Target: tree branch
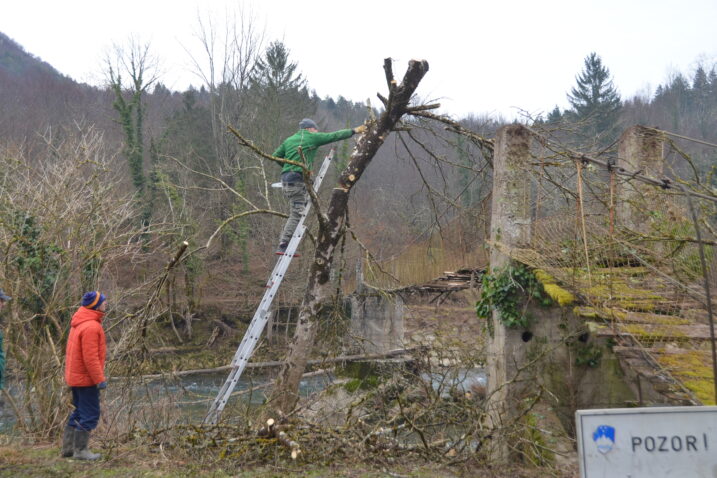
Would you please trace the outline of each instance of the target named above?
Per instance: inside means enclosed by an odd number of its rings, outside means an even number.
[[[241,145],[246,146],[258,155],[264,158],[280,164],[288,164],[300,167],[305,174],[310,172],[305,164],[300,162],[276,157],[268,154],[264,152],[250,141],[249,139],[245,138],[233,127],[230,125],[227,126],[228,130],[238,138]]]

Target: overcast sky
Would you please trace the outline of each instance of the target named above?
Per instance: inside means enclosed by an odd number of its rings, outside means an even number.
[[[699,61],[710,67],[717,62],[717,0],[514,0],[510,1],[338,0],[233,0],[0,0],[0,30],[23,46],[26,51],[51,64],[62,73],[80,81],[99,85],[103,77],[102,59],[113,44],[126,44],[130,35],[149,44],[162,64],[162,84],[183,91],[189,84],[201,85],[192,70],[187,49],[199,56],[198,18],[212,16],[217,24],[239,9],[264,33],[266,41],[283,40],[311,87],[322,97],[342,95],[357,102],[369,98],[377,105],[376,92],[386,93],[382,59],[393,57],[395,76],[400,79],[410,58],[427,59],[431,68],[418,90],[420,97],[441,101],[444,112],[458,117],[471,113],[515,117],[521,108],[535,115],[557,106],[567,107],[566,93],[573,85],[587,55],[594,50],[601,56],[623,98],[651,91],[677,71],[691,75]]]

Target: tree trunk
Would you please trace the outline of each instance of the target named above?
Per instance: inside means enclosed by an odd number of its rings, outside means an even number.
[[[368,129],[359,139],[346,167],[339,177],[337,186],[333,190],[326,214],[319,218],[319,227],[314,258],[310,271],[294,337],[290,345],[285,365],[280,372],[270,399],[270,405],[277,413],[287,415],[294,409],[298,400],[299,383],[315,340],[317,325],[316,320],[325,301],[331,294],[329,280],[334,251],[345,230],[345,220],[350,192],[386,138],[403,115],[410,112],[408,104],[419,83],[428,70],[428,63],[423,60],[411,60],[402,82],[399,86],[393,78],[391,58],[383,61],[389,92],[388,100],[379,96],[384,103],[385,110],[376,122],[368,125]]]

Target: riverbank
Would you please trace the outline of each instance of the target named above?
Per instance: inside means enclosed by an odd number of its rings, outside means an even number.
[[[350,477],[542,477],[571,478],[577,476],[577,467],[561,462],[560,454],[574,455],[569,438],[559,445],[544,424],[545,411],[534,409],[516,428],[519,452],[525,456],[520,467],[500,468],[488,466],[484,445],[489,445],[484,418],[485,377],[481,368],[484,359],[481,324],[476,320],[470,296],[436,306],[425,301],[407,304],[405,348],[419,351],[406,363],[367,360],[350,367],[334,363],[328,354],[317,354],[320,371],[302,386],[302,408],[283,426],[289,439],[299,444],[301,451],[295,461],[279,436],[258,437],[255,411],[265,400],[261,387],[270,382],[273,374],[250,369],[225,412],[224,420],[218,427],[203,428],[198,425],[226,376],[225,372],[175,374],[167,370],[184,370],[206,364],[233,347],[233,340],[215,340],[211,348],[196,345],[209,330],[195,330],[194,342],[185,353],[175,345],[152,353],[152,367],[142,367],[142,372],[164,371],[162,378],[151,376],[115,377],[104,396],[103,419],[92,437],[91,448],[104,456],[99,463],[80,463],[60,458],[57,432],[46,438],[0,435],[0,476],[25,477],[95,476],[100,477],[153,476]],[[275,343],[253,359],[273,361],[283,348]],[[534,440],[539,440],[536,449],[525,447]]]

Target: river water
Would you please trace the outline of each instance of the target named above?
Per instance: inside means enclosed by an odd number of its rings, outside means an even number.
[[[214,399],[227,378],[227,372],[205,374],[166,379],[157,379],[133,386],[131,400],[139,404],[134,408],[166,406],[169,401],[181,416],[178,422],[191,423],[198,423],[202,421]],[[238,400],[249,406],[260,406],[266,399],[265,391],[270,387],[260,388],[276,378],[269,374],[245,374],[235,388],[230,404]],[[303,378],[300,383],[300,396],[306,396],[326,388],[336,379],[331,373]],[[118,392],[127,385],[117,381],[110,380],[108,387],[102,394],[103,407],[108,403],[117,403],[128,396]],[[8,402],[0,412],[0,433],[13,433],[16,418]],[[7,387],[8,393],[17,401],[22,400],[24,387],[12,380]]]
[[[138,407],[150,408],[171,405],[176,421],[182,423],[200,423],[205,416],[212,402],[227,378],[227,372],[188,376],[164,380],[160,379],[147,382],[140,385],[132,385],[132,401],[138,403]],[[454,369],[446,372],[423,374],[422,379],[430,381],[435,391],[445,397],[456,391],[463,392],[474,390],[476,386],[486,386],[486,374],[482,368]],[[235,388],[230,405],[238,400],[248,407],[261,405],[266,399],[265,391],[270,387],[255,389],[275,379],[274,374],[255,374],[244,375]],[[324,389],[335,382],[336,378],[331,372],[303,378],[300,383],[300,395],[304,397]],[[127,386],[117,381],[110,381],[108,388],[103,394],[103,407],[108,403],[116,403],[122,400],[120,390]],[[6,403],[0,419],[0,433],[13,433],[15,417],[10,406]],[[11,381],[7,391],[16,399],[20,399],[22,387]]]

